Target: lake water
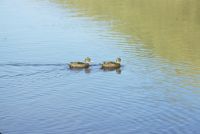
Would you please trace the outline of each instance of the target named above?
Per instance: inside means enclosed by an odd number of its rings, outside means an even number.
[[[3,134],[130,134],[198,134],[200,130],[200,47],[200,2],[197,0],[186,1],[182,0],[168,0],[164,1],[156,0],[100,0],[98,1],[90,0],[2,0],[0,2],[0,132]],[[121,57],[123,66],[120,71],[104,71],[99,68],[98,64],[105,60],[115,60],[116,57]],[[88,56],[92,58],[93,62],[91,68],[87,70],[71,70],[67,68],[67,63],[71,61],[82,60]]]

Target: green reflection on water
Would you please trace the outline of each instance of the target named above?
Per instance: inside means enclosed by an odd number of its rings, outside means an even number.
[[[85,15],[93,17],[97,19],[97,20],[112,21],[111,25],[112,25],[113,30],[123,33],[132,37],[132,40],[130,44],[134,44],[136,38],[140,40],[144,45],[144,47],[149,49],[154,53],[152,54],[165,58],[173,63],[180,62],[192,64],[192,68],[199,71],[200,61],[200,7],[200,0],[192,0],[188,1],[184,0],[167,0],[163,1],[159,0],[100,0],[56,0],[56,2],[61,3],[68,7],[77,9]]]

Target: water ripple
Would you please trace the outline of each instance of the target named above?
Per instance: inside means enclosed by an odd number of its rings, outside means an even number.
[[[67,64],[60,63],[54,64],[51,63],[47,64],[49,63],[43,64],[36,64],[32,63],[34,64],[30,63],[10,63],[6,64],[0,64],[0,67],[5,66],[15,66],[20,67],[27,66],[32,67],[36,67],[49,66],[66,66]]]

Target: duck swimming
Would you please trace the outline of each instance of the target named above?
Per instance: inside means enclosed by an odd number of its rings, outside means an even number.
[[[87,58],[85,58],[84,62],[78,62],[80,61],[76,62],[71,62],[67,65],[69,65],[69,68],[79,68],[77,69],[85,68],[89,68],[90,64],[88,64],[92,61],[91,60],[88,56]]]
[[[102,63],[104,64],[101,64],[101,68],[104,69],[116,69],[121,67],[121,58],[117,58],[115,62],[113,61],[106,61]]]

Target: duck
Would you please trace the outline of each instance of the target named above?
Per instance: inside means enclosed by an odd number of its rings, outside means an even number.
[[[69,65],[69,68],[75,68],[79,69],[84,68],[89,68],[91,60],[88,56],[87,58],[85,58],[83,62],[78,61],[76,62],[71,62],[67,65]]]
[[[101,68],[104,69],[117,69],[121,67],[121,58],[117,58],[116,61],[105,61],[101,64]]]

